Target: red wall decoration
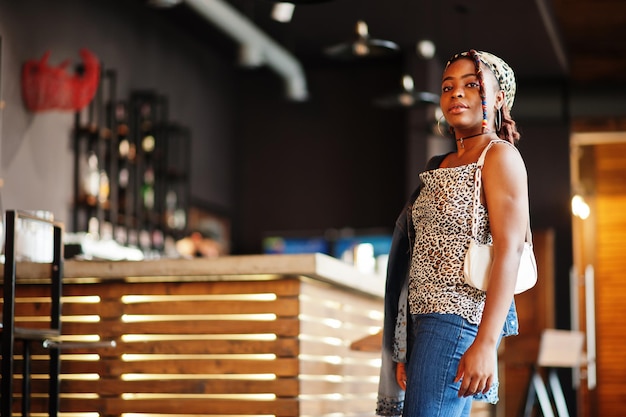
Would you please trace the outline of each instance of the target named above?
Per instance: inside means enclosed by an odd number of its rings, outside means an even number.
[[[67,68],[69,60],[65,61],[56,67],[47,65],[50,55],[50,51],[46,52],[40,60],[28,60],[22,67],[22,94],[25,105],[31,112],[39,112],[49,110],[60,110],[77,111],[82,109],[90,103],[97,90],[100,77],[100,63],[96,56],[88,50],[83,48],[79,52],[83,62],[81,69],[72,74],[68,73]]]

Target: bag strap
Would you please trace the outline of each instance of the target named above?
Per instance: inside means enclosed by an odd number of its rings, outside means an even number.
[[[486,145],[477,162],[477,167],[475,172],[474,189],[474,194],[472,216],[472,238],[477,242],[478,226],[477,222],[478,214],[478,207],[480,204],[480,193],[482,185],[482,167],[483,167],[487,152],[494,143],[506,143],[514,147],[515,146],[506,141],[502,140],[493,140]],[[528,218],[526,235],[524,240],[532,245],[532,234],[530,224],[530,215]]]

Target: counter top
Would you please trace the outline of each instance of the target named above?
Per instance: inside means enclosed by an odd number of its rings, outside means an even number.
[[[241,280],[243,276],[252,279],[275,279],[281,276],[296,276],[305,277],[356,290],[366,294],[383,298],[384,292],[385,278],[377,275],[360,273],[355,267],[335,258],[322,254],[298,254],[294,255],[247,255],[227,256],[211,259],[171,259],[136,261],[94,261],[68,260],[64,262],[64,280],[89,282],[95,280],[100,281],[124,279],[135,282],[161,280],[222,280]],[[35,281],[48,278],[50,264],[19,263],[17,267],[18,279],[24,281]]]

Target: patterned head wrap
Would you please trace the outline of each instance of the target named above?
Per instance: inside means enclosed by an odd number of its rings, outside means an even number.
[[[505,94],[505,102],[509,110],[512,108],[516,91],[516,85],[514,73],[510,66],[500,58],[488,52],[471,50],[465,52],[459,53],[453,56],[446,64],[446,68],[453,62],[460,58],[465,57],[476,60],[477,59],[491,70],[498,82],[500,88]]]

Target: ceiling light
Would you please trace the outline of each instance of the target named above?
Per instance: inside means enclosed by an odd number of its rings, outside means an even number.
[[[426,39],[418,42],[416,46],[416,51],[419,56],[424,59],[431,59],[435,56],[436,48],[432,41]]]
[[[183,1],[181,0],[148,0],[147,4],[154,7],[163,8],[168,8],[173,7],[181,3]]]
[[[289,0],[288,2],[296,5],[300,5],[313,4],[327,2],[332,1],[330,0]],[[269,1],[276,2],[275,0],[271,0]]]
[[[329,47],[324,50],[326,54],[335,58],[344,59],[352,59],[362,57],[370,57],[387,55],[399,51],[399,46],[395,43],[391,41],[370,38],[367,24],[363,21],[358,21],[356,27],[357,36],[356,40]]]
[[[286,2],[276,2],[273,7],[271,15],[273,19],[279,22],[286,23],[291,21],[295,7],[294,3]]]
[[[399,93],[395,93],[378,99],[374,100],[374,105],[385,108],[404,107],[411,107],[420,104],[439,104],[439,96],[436,94],[428,92],[418,92],[414,91],[414,79],[409,75],[404,75],[402,78],[402,89]]]

